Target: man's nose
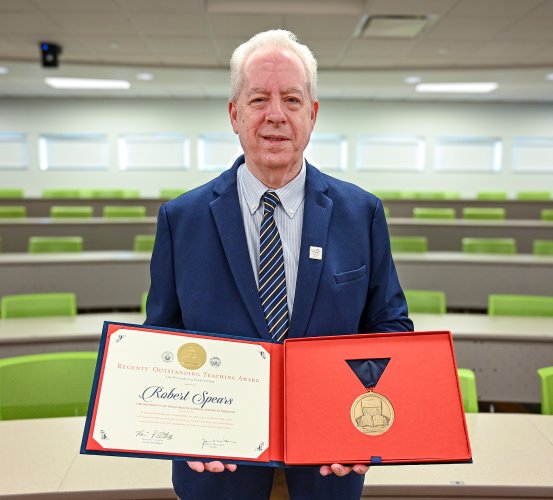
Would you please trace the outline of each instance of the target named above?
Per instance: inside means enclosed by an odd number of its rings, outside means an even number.
[[[280,98],[276,99],[270,99],[269,104],[267,111],[267,120],[274,124],[283,124],[286,120],[286,116],[284,112],[283,104]]]

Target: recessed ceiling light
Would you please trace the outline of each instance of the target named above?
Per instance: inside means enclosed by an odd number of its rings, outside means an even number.
[[[548,80],[553,81],[553,72],[548,74],[546,76],[547,81]]]
[[[419,76],[413,75],[409,76],[408,75],[405,79],[405,83],[410,84],[419,84],[422,80],[423,79]]]
[[[416,87],[416,92],[439,93],[488,93],[497,89],[498,84],[494,82],[469,82],[467,83],[419,83]]]
[[[0,67],[0,74],[5,74],[9,72],[8,68],[1,66]]]
[[[149,73],[140,73],[136,75],[136,79],[142,81],[152,81],[154,78],[153,74]]]
[[[130,82],[123,80],[88,79],[72,78],[59,78],[50,77],[45,78],[45,82],[50,86],[57,89],[73,89],[96,90],[125,90],[130,88]]]

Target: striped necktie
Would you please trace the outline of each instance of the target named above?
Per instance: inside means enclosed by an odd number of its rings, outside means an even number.
[[[270,333],[273,339],[280,341],[285,338],[288,332],[289,322],[286,287],[286,282],[282,242],[274,218],[274,210],[280,202],[277,193],[268,191],[263,194],[264,213],[260,228],[260,240],[259,289],[260,298]]]

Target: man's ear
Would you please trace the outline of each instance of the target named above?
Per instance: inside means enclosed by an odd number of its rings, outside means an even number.
[[[238,134],[238,118],[237,116],[238,112],[237,107],[235,102],[231,100],[228,105],[229,115],[232,127],[235,134]]]

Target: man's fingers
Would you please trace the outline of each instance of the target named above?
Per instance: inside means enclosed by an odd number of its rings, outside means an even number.
[[[351,467],[340,464],[333,464],[329,466],[325,465],[320,467],[320,473],[322,476],[326,476],[330,474],[335,474],[338,476],[344,476],[350,473],[352,470],[356,473],[360,474],[364,474],[368,471],[369,467],[368,465],[360,464],[356,464]]]
[[[226,469],[230,471],[230,472],[234,472],[237,468],[237,464],[224,464],[219,461],[205,462],[188,461],[188,466],[193,470],[200,473],[206,471],[214,473],[218,473],[222,472]]]

